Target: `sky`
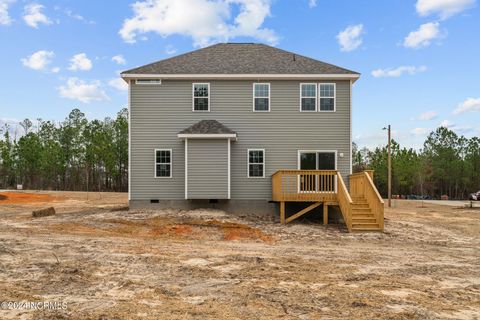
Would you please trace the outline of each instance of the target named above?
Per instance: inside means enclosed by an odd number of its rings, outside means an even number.
[[[393,136],[402,146],[420,148],[429,132],[442,125],[466,137],[480,136],[480,10],[478,0],[179,0],[95,1],[51,0],[0,0],[0,65],[3,75],[0,79],[0,122],[13,125],[26,118],[62,121],[74,107],[82,110],[89,119],[115,116],[120,109],[127,106],[127,89],[118,72],[220,42],[261,42],[362,73],[353,90],[353,140],[361,146],[374,147],[387,143],[386,132],[381,129],[391,123]]]

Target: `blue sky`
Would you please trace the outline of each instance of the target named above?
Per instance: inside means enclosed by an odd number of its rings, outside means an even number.
[[[386,139],[382,127],[391,123],[395,139],[405,146],[420,147],[428,132],[442,124],[468,137],[480,135],[480,10],[478,0],[205,0],[71,1],[67,0],[0,0],[0,66],[4,74],[0,79],[0,121],[12,123],[25,118],[62,121],[72,108],[79,107],[90,119],[111,116],[127,104],[126,92],[117,72],[219,42],[262,42],[360,72],[363,76],[355,83],[353,98],[353,138],[359,145],[372,147],[384,143]]]

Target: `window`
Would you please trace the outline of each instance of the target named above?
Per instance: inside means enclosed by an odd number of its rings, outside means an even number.
[[[270,111],[270,84],[268,83],[254,83],[254,111]]]
[[[317,85],[314,83],[301,83],[300,86],[301,107],[300,111],[316,111],[317,90]]]
[[[172,150],[170,149],[155,149],[155,177],[158,178],[171,178],[172,176]]]
[[[153,84],[154,85],[160,85],[161,83],[161,79],[136,79],[136,84],[143,85],[149,85]]]
[[[264,178],[265,176],[265,155],[264,157],[265,150],[263,149],[249,149],[247,150],[248,162],[248,177],[251,178]]]
[[[301,170],[336,170],[337,166],[337,151],[330,151],[312,150],[310,151],[298,150],[298,168]],[[335,176],[322,174],[312,179],[312,177],[308,175],[300,175],[298,182],[299,192],[336,192],[337,188],[337,180]]]
[[[319,88],[320,94],[320,100],[319,111],[335,111],[335,94],[336,88],[335,84],[329,83],[319,84],[320,90]]]
[[[209,83],[194,83],[193,86],[193,111],[209,111],[210,109],[209,92]]]

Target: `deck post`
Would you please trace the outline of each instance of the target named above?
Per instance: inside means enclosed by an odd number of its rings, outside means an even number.
[[[328,204],[325,202],[323,205],[323,224],[326,225],[328,224]]]
[[[286,202],[282,201],[280,203],[280,220],[281,224],[285,224],[285,203]]]

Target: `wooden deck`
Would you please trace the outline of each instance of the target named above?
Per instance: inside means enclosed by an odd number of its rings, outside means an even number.
[[[272,175],[272,200],[280,203],[280,217],[281,223],[288,223],[323,204],[323,215],[324,223],[328,224],[328,206],[339,206],[345,222],[349,231],[383,231],[383,201],[373,183],[373,171],[367,171],[349,176],[350,180],[350,194],[339,172],[335,170],[281,170]],[[311,202],[311,205],[287,218],[284,205],[288,202]]]

